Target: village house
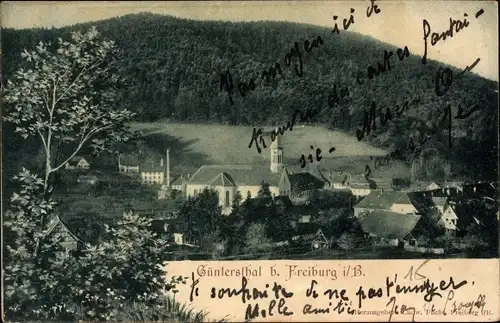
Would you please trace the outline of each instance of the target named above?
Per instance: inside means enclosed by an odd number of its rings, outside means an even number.
[[[172,189],[172,190],[176,190],[181,192],[185,195],[186,185],[189,178],[189,173],[187,176],[181,175],[173,180],[171,184],[170,185]]]
[[[409,214],[414,215],[418,213],[417,209],[415,206],[408,193],[399,191],[373,191],[354,206],[355,216],[358,217],[362,214],[368,213],[377,210],[381,210],[401,214]]]
[[[74,234],[62,220],[59,215],[55,215],[49,223],[47,230],[44,236],[44,239],[49,239],[53,238],[60,237],[60,242],[61,246],[68,250],[76,251],[80,249],[83,245],[83,241]]]
[[[118,162],[119,172],[126,173],[139,173],[139,159],[137,155],[126,155],[122,156],[118,156]]]
[[[445,229],[446,234],[456,234],[457,231],[459,231],[458,226],[458,221],[459,219],[455,210],[454,205],[454,204],[447,201],[442,207],[441,211],[437,225]]]
[[[291,239],[291,245],[307,245],[311,247],[311,251],[321,249],[329,249],[331,242],[323,233],[321,229],[318,229],[315,233],[311,233],[294,236]]]
[[[347,188],[347,184],[348,180],[350,177],[350,173],[348,172],[337,172],[329,171],[326,176],[329,181],[330,185],[330,188],[337,189],[343,189]]]
[[[371,236],[386,239],[390,245],[404,246],[405,244],[416,245],[416,239],[412,236],[412,232],[422,216],[419,204],[413,195],[399,191],[373,191],[354,206],[354,214],[360,221],[363,230]]]
[[[365,175],[350,175],[347,180],[346,183],[348,188],[352,193],[354,196],[359,197],[363,197],[369,195],[372,190],[371,186],[370,188],[370,183],[368,179]]]
[[[69,160],[65,165],[65,169],[69,170],[78,169],[88,169],[90,168],[90,164],[88,160],[88,157],[87,159],[83,157],[79,156],[75,156]]]
[[[163,158],[160,159],[160,164],[155,165],[154,163],[150,163],[146,162],[140,167],[141,179],[143,184],[157,184],[162,185],[164,184],[168,186],[165,177],[166,172],[166,168],[163,164]]]
[[[79,175],[77,179],[77,183],[82,184],[87,184],[94,185],[96,184],[98,180],[97,176],[93,175]]]
[[[249,165],[203,165],[193,174],[186,184],[186,196],[196,196],[206,188],[211,188],[216,190],[219,195],[219,204],[222,208],[223,214],[229,214],[231,210],[232,199],[238,191],[244,199],[249,198],[254,198],[258,196],[258,192],[263,183],[267,183],[272,196],[288,196],[293,192],[299,191],[302,192],[321,188],[325,187],[325,183],[314,176],[313,172],[293,173],[288,172],[287,168],[283,165],[283,148],[280,142],[280,136],[277,136],[270,146],[271,161],[269,166]]]

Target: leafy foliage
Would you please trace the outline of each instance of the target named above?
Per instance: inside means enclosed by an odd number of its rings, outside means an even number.
[[[51,215],[53,202],[43,199],[43,180],[25,170],[17,178],[20,182],[20,193],[12,196],[12,207],[6,212],[4,224],[8,237],[5,241],[5,299],[7,318],[12,319],[67,320],[82,319],[99,321],[111,319],[116,316],[125,302],[141,302],[145,304],[154,303],[162,294],[164,290],[175,290],[175,285],[185,281],[183,277],[173,277],[171,281],[165,281],[165,273],[161,265],[163,261],[163,252],[166,242],[160,239],[149,229],[150,221],[133,214],[124,214],[116,227],[106,227],[106,240],[96,245],[86,245],[78,252],[64,249],[60,243],[62,238],[60,232],[49,235],[38,219],[41,213]],[[35,254],[36,236],[42,239],[41,253]]]
[[[267,198],[271,197],[272,194],[271,193],[269,183],[265,182],[262,182],[257,195],[260,198]]]
[[[259,251],[263,246],[270,242],[270,239],[267,238],[266,231],[266,225],[263,223],[252,223],[248,228],[245,238],[245,248],[247,252],[255,251]]]
[[[200,243],[207,236],[213,232],[218,230],[221,216],[221,208],[219,205],[219,197],[217,191],[206,188],[197,196],[189,197],[183,204],[179,212],[178,223],[179,229],[190,237],[196,239]]]
[[[72,32],[70,42],[58,37],[56,44],[40,41],[34,50],[24,50],[21,55],[23,61],[21,67],[8,77],[4,93],[7,115],[4,119],[16,125],[15,131],[25,139],[32,136],[37,137],[44,149],[45,165],[44,173],[45,177],[44,185],[45,195],[51,192],[49,177],[66,165],[84,147],[89,146],[97,153],[107,150],[112,143],[126,141],[130,136],[124,124],[135,115],[126,108],[116,109],[118,78],[116,71],[116,50],[114,42],[99,39],[99,34],[95,27],[89,29],[86,33]]]

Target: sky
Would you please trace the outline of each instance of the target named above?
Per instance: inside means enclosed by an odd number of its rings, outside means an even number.
[[[375,3],[381,11],[367,18],[366,13],[367,7],[371,4],[370,0],[361,1],[241,1],[172,2],[136,1],[42,2],[2,1],[0,16],[2,28],[61,27],[78,23],[105,19],[133,13],[148,12],[198,20],[252,21],[264,20],[287,21],[334,27],[333,15],[338,15],[338,20],[349,18],[350,8],[354,9],[354,22],[348,30],[375,37],[380,40],[400,47],[407,46],[412,54],[422,55],[424,50],[423,19],[427,20],[432,32],[441,33],[446,32],[450,27],[450,19],[463,20],[466,13],[468,26],[431,46],[431,34],[428,38],[428,58],[450,64],[460,68],[470,65],[479,57],[480,61],[472,72],[498,82],[498,5],[496,1],[392,1],[376,0]],[[481,9],[485,11],[476,19],[476,13]]]

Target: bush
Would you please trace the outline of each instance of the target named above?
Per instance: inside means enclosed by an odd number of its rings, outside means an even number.
[[[10,320],[72,321],[77,320],[98,321],[113,320],[128,302],[141,302],[147,305],[154,304],[163,296],[164,290],[174,290],[177,283],[185,283],[185,277],[174,277],[168,283],[165,279],[165,273],[161,266],[163,262],[162,255],[166,242],[160,239],[149,229],[150,220],[131,214],[124,214],[115,228],[105,227],[107,239],[96,246],[87,245],[78,253],[64,249],[61,245],[62,232],[46,237],[47,224],[40,223],[40,215],[54,215],[53,205],[51,201],[46,202],[40,195],[44,181],[24,170],[17,178],[21,183],[20,193],[13,195],[11,209],[6,212],[4,224],[9,237],[6,241],[5,274],[5,317]]]

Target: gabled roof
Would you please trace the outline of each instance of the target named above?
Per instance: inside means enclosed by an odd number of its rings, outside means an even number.
[[[157,164],[147,163],[144,164],[140,166],[140,171],[143,172],[158,172],[156,173],[162,172],[166,173],[166,168],[165,166],[161,166]]]
[[[350,188],[370,188],[370,181],[364,176],[366,175],[350,175],[347,180],[347,183]]]
[[[85,161],[89,162],[90,159],[87,157],[77,156],[75,156],[71,158],[68,162],[68,164],[75,165],[79,163],[80,161],[80,160],[84,159]]]
[[[187,184],[196,184],[207,185],[213,181],[219,174],[224,173],[230,178],[232,183],[237,186],[260,186],[262,182],[266,182],[271,186],[278,187],[282,172],[273,173],[268,166],[244,165],[203,165],[192,175]]]
[[[441,206],[441,207],[445,205],[448,199],[447,197],[433,197],[431,198],[434,205],[435,206]]]
[[[420,218],[420,215],[408,215],[382,210],[376,210],[372,213],[359,219],[362,229],[366,232],[376,236],[394,239],[399,239],[403,238],[413,230]]]
[[[371,179],[371,183],[370,183],[373,187],[370,188],[377,189],[388,189],[386,190],[392,189],[393,183],[393,179],[391,178],[375,178],[371,177],[368,179],[369,183]]]
[[[79,176],[78,176],[77,180],[96,180],[98,179],[97,176],[93,175],[81,175]]]
[[[393,204],[409,204],[414,205],[407,193],[398,191],[373,191],[365,197],[357,204],[353,207],[358,208],[377,209],[384,210],[389,210]]]
[[[309,175],[310,174],[319,180],[324,183],[329,183],[329,181],[328,179],[320,169],[314,168],[316,169],[312,169],[308,170]]]
[[[171,181],[170,185],[183,185],[185,182],[186,180],[187,179],[181,176],[180,176],[176,178],[172,181]]]
[[[129,166],[139,166],[139,159],[137,155],[122,155],[124,156],[120,156],[120,162],[122,165]]]
[[[49,236],[58,226],[62,226],[70,235],[73,238],[78,242],[83,242],[80,238],[75,235],[68,227],[64,221],[58,216],[60,215],[55,215],[49,223],[48,226],[47,230],[45,234],[45,237]]]
[[[344,184],[349,175],[349,173],[345,172],[328,172],[326,176],[328,180],[332,183],[340,183]]]
[[[308,172],[302,173],[296,173],[288,175],[292,189],[304,189],[302,190],[311,189],[319,189],[324,188],[325,182],[321,180],[312,174]]]
[[[210,186],[216,186],[231,187],[235,186],[233,182],[230,178],[230,175],[225,173],[220,173],[219,175],[210,182],[207,184]]]

